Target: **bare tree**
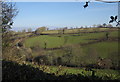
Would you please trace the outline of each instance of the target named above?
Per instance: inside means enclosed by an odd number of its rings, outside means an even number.
[[[32,32],[32,29],[30,28],[26,29],[29,31],[27,32]]]
[[[18,9],[16,8],[16,4],[11,2],[0,1],[0,4],[2,8],[2,16],[1,14],[2,22],[2,26],[1,24],[2,28],[2,31],[3,33],[10,29],[11,29],[12,24],[13,26],[13,21],[14,17],[18,14]]]

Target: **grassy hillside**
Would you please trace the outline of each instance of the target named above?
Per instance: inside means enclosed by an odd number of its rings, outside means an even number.
[[[93,28],[95,29],[88,28],[90,29],[80,29],[80,31],[82,31],[84,30],[85,33],[79,32],[81,33],[75,34],[63,34],[43,35],[31,37],[27,39],[26,39],[24,43],[26,47],[31,48],[33,49],[33,54],[32,52],[33,57],[35,57],[43,55],[47,57],[49,63],[50,61],[53,65],[53,62],[55,65],[55,60],[56,62],[59,58],[63,65],[73,65],[82,66],[90,64],[96,64],[99,59],[100,58],[105,59],[109,59],[113,61],[110,63],[119,63],[115,61],[118,60],[118,40],[115,40],[119,38],[118,34],[118,30],[111,29],[105,28]],[[109,38],[110,39],[106,40],[106,31],[110,32],[109,33]],[[38,46],[38,51],[34,51],[34,49],[37,46]],[[74,31],[67,30],[65,31],[70,31],[71,33]],[[77,31],[79,29],[73,29]],[[93,33],[87,33],[88,31]],[[53,32],[51,30],[50,33],[52,33]],[[56,32],[54,31],[53,31],[54,34]],[[94,32],[94,31],[98,31],[99,32]],[[45,47],[46,46],[46,49],[44,49]],[[44,50],[39,50],[42,49]],[[42,53],[40,52],[43,51]],[[113,55],[113,60],[112,58]],[[49,31],[47,32],[49,33]],[[104,32],[101,32],[102,31]],[[45,44],[46,42],[46,45]]]
[[[98,56],[102,56],[100,57],[105,58],[109,56],[115,56],[116,53],[118,53],[118,42],[112,41],[114,42],[105,41],[107,42],[102,42],[88,45],[87,45],[82,48],[86,51],[83,52],[87,52],[85,53],[89,55],[92,54],[93,50]]]
[[[30,47],[35,45],[39,45],[39,46],[44,48],[44,44],[46,41],[47,45],[47,48],[50,48],[62,46],[67,44],[71,44],[86,43],[92,41],[94,41],[96,39],[106,38],[106,32],[103,32],[99,33],[84,33],[74,34],[70,34],[58,35],[60,34],[56,35],[45,35],[37,36],[29,38],[25,41],[25,45],[26,47]],[[117,39],[118,35],[118,31],[112,31],[114,32],[109,32],[109,37],[116,37]],[[54,34],[54,31],[53,32]]]

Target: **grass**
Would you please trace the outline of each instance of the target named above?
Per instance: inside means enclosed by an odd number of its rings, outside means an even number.
[[[44,48],[45,46],[45,41],[47,44],[47,48],[53,48],[62,46],[65,47],[70,47],[72,48],[72,52],[73,56],[71,60],[72,64],[78,64],[76,65],[85,64],[91,64],[96,62],[98,57],[104,58],[108,58],[112,59],[113,54],[114,56],[114,61],[116,61],[115,59],[117,58],[118,48],[118,42],[116,41],[107,41],[96,43],[90,44],[83,46],[79,45],[81,44],[91,42],[96,40],[93,39],[97,39],[106,38],[106,32],[102,32],[98,33],[88,33],[72,34],[65,34],[60,37],[57,36],[59,35],[42,35],[33,37],[26,39],[24,45],[25,43],[25,46],[29,48],[29,47],[33,47],[34,45],[34,47],[39,46],[40,48]],[[52,51],[53,50],[46,51],[43,53],[41,54],[45,54],[47,55],[52,54],[53,59],[56,59],[57,57],[61,57],[65,56],[66,53],[65,50],[59,49],[60,50],[56,50]],[[118,31],[112,31],[110,32],[109,33],[109,37],[118,37]],[[34,57],[40,55],[40,51],[38,52],[36,52],[36,51],[32,53]],[[100,28],[102,29],[97,29],[100,30],[104,30],[104,28]],[[98,30],[96,29],[91,29],[90,27],[90,30]],[[66,61],[63,57],[62,60]],[[105,28],[105,30],[110,30],[106,28]]]
[[[93,44],[87,45],[83,47],[83,50],[86,50],[83,52],[87,52],[85,53],[90,55],[94,53],[91,53],[91,51],[93,51],[99,56],[103,58],[106,58],[111,55],[111,56],[115,54],[113,53],[118,53],[118,42],[113,42],[105,41],[107,42],[102,42]]]
[[[62,36],[62,37],[53,36],[47,35],[42,35],[34,37],[29,38],[25,41],[25,45],[26,47],[30,47],[36,45],[40,45],[40,47],[44,48],[45,46],[44,45],[45,41],[47,44],[47,48],[51,48],[63,46],[66,44],[71,44],[86,43],[94,40],[88,40],[91,39],[98,39],[104,37],[105,37],[105,33],[95,33],[85,34],[81,33],[83,34],[78,35],[80,34],[68,35],[67,34]],[[65,41],[66,39],[66,43]]]
[[[30,47],[33,46],[38,45],[43,48],[45,47],[45,41],[47,44],[47,48],[51,48],[63,46],[67,44],[68,46],[68,44],[72,44],[87,43],[93,41],[95,40],[94,39],[106,38],[105,37],[106,32],[101,32],[103,33],[85,33],[75,34],[69,35],[71,34],[67,35],[69,34],[61,35],[63,36],[59,37],[56,35],[52,36],[48,35],[42,35],[29,38],[26,40],[25,41],[25,45],[26,47]],[[109,37],[118,37],[118,31],[113,31],[112,33],[111,31]],[[89,39],[93,39],[93,40],[89,40]],[[54,31],[53,32],[54,34]]]
[[[120,37],[119,34],[120,30],[116,31],[110,32],[110,37]]]
[[[42,32],[44,34],[49,34],[58,33],[58,31],[56,30],[51,30]]]
[[[50,36],[48,35],[41,35],[43,36],[38,36],[27,39],[25,43],[26,47],[35,46],[36,45],[40,45],[40,47],[44,48],[45,47],[44,45],[45,41],[47,44],[47,48],[51,48],[58,47],[61,45],[63,45],[63,36],[62,38]]]
[[[84,76],[91,76],[92,74],[92,72],[90,71],[85,71],[84,68],[77,68],[67,67],[61,66],[61,69],[60,71],[59,68],[60,66],[48,66],[50,70],[49,74],[50,73],[55,73],[59,70],[59,74],[57,75],[64,75],[65,73],[68,74],[76,74],[74,75],[80,74]],[[108,77],[109,77],[113,80],[116,79],[120,79],[120,74],[119,76],[120,71],[108,69],[92,69],[95,71],[95,75],[99,77],[103,77],[101,78],[106,79]]]

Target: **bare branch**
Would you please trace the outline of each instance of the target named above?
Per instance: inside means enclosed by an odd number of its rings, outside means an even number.
[[[10,29],[13,23],[14,16],[15,18],[18,13],[18,9],[16,8],[16,4],[11,2],[9,2],[1,1],[0,4],[1,2],[2,10],[2,28],[3,32],[5,32],[9,29]]]

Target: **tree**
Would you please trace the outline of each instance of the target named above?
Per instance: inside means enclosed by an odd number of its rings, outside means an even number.
[[[69,45],[64,48],[65,54],[62,56],[65,61],[62,62],[66,65],[70,65],[71,63],[71,61],[73,57],[73,51],[72,46]]]
[[[109,27],[109,28],[114,26],[110,25],[112,24],[109,24],[105,26],[108,27]]]
[[[47,32],[49,29],[50,28],[47,28]]]
[[[109,32],[107,32],[106,35],[106,39],[110,38],[109,37]]]
[[[11,29],[12,24],[13,26],[13,22],[14,16],[15,18],[18,13],[18,9],[16,8],[16,4],[11,2],[8,2],[0,1],[0,4],[2,8],[2,16],[1,14],[2,22],[2,26],[1,24],[2,28],[2,31],[3,33],[9,30],[10,29]]]
[[[27,31],[24,29],[21,31],[24,33]]]
[[[103,27],[106,27],[107,24],[105,23],[104,22]]]
[[[62,34],[62,29],[60,29],[62,28],[58,29],[58,34]]]
[[[99,28],[104,27],[100,24],[98,24],[97,27]]]
[[[44,47],[45,45],[44,49],[48,48],[47,47],[47,43],[45,42],[44,42]]]
[[[2,51],[5,55],[6,52],[8,54],[9,53],[8,50],[11,51],[13,51],[9,49],[12,49],[10,47],[12,42],[11,37],[12,39],[13,33],[12,32],[8,32],[8,30],[12,28],[11,26],[13,25],[13,20],[16,16],[18,13],[18,9],[16,8],[16,4],[11,2],[6,2],[2,0],[1,2],[0,0],[0,20],[3,20],[1,21],[0,22],[1,22],[0,25],[0,30],[2,33]]]
[[[28,32],[32,32],[32,29],[30,28],[28,28]]]
[[[60,65],[62,64],[62,59],[63,58],[59,57],[57,59],[57,64]]]
[[[93,27],[96,27],[98,25],[94,24]]]
[[[77,30],[79,35],[81,31],[81,29],[78,28]]]
[[[64,27],[62,31],[63,31],[63,35],[65,30]]]
[[[47,28],[45,27],[42,27],[38,28],[35,32],[35,34],[41,34],[42,32],[47,30]]]

